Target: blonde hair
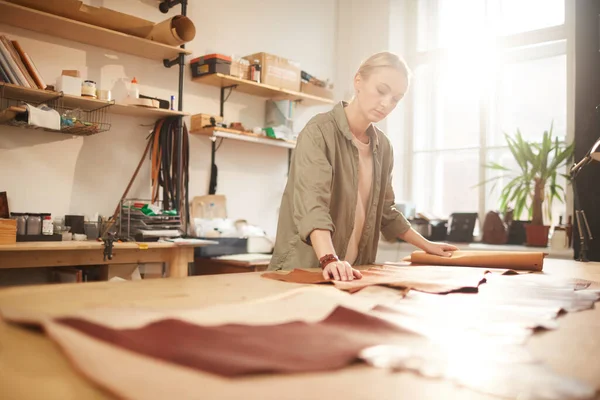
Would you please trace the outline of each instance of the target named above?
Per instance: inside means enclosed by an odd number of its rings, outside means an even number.
[[[389,52],[380,52],[372,55],[364,61],[363,61],[356,73],[365,78],[369,77],[375,69],[383,67],[390,67],[395,69],[404,74],[410,82],[411,72],[405,61],[399,55]]]

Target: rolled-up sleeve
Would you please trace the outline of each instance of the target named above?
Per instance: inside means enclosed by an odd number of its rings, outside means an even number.
[[[392,185],[392,172],[394,163],[393,160],[393,151],[390,147],[391,157],[390,167],[388,172],[388,182],[385,193],[383,207],[381,227],[381,232],[387,241],[394,241],[401,235],[407,232],[411,227],[411,225],[405,217],[395,206],[395,196]]]
[[[327,157],[325,140],[321,131],[317,125],[313,124],[308,126],[300,133],[294,153],[293,165],[294,171],[293,218],[302,241],[310,245],[310,234],[314,229],[328,230],[333,233],[335,229],[330,213],[330,206],[332,175],[332,165]]]

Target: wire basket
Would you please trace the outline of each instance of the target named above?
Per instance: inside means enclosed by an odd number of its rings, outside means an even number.
[[[79,108],[72,105],[66,106],[63,94],[59,92],[44,91],[26,88],[14,85],[2,84],[0,88],[0,123],[7,125],[31,129],[50,131],[80,136],[87,136],[107,131],[111,126],[108,109],[113,103],[93,102],[93,107],[85,108]],[[28,123],[26,104],[33,106],[45,106],[55,110],[59,113],[61,120],[61,128],[57,130],[32,125]]]
[[[128,240],[151,240],[163,237],[178,237],[182,235],[182,224],[179,212],[165,212],[163,208],[164,204],[160,200],[153,203],[151,200],[143,199],[125,199],[120,204],[119,216],[117,220],[117,231],[120,238]],[[157,211],[154,215],[149,215],[147,211],[153,208]]]

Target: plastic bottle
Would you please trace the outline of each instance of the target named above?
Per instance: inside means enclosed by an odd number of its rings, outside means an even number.
[[[129,97],[135,98],[139,98],[139,86],[137,81],[135,77],[134,77],[131,82],[129,93]]]
[[[51,217],[52,216],[45,216],[42,225],[42,234],[45,235],[53,235],[54,231],[53,224]]]
[[[261,66],[259,60],[254,60],[254,80],[258,83],[262,82],[261,81]]]

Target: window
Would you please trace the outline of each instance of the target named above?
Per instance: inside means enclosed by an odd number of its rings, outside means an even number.
[[[493,160],[509,167],[514,163],[506,144],[504,133],[514,134],[518,128],[527,140],[537,141],[553,123],[553,135],[565,141],[567,129],[567,76],[565,10],[565,0],[419,0],[417,4],[417,21],[414,57],[410,62],[414,75],[406,112],[412,138],[407,142],[412,153],[404,167],[411,171],[405,192],[399,191],[399,197],[413,200],[418,211],[446,217],[453,212],[477,212],[482,216],[487,210],[497,209],[500,190],[507,182],[500,181],[492,191],[492,184],[480,188],[477,184],[493,176],[493,172],[481,166]],[[565,213],[565,205],[554,202],[553,221]],[[390,123],[390,129],[404,129]],[[404,144],[400,141],[394,144],[401,149]]]

